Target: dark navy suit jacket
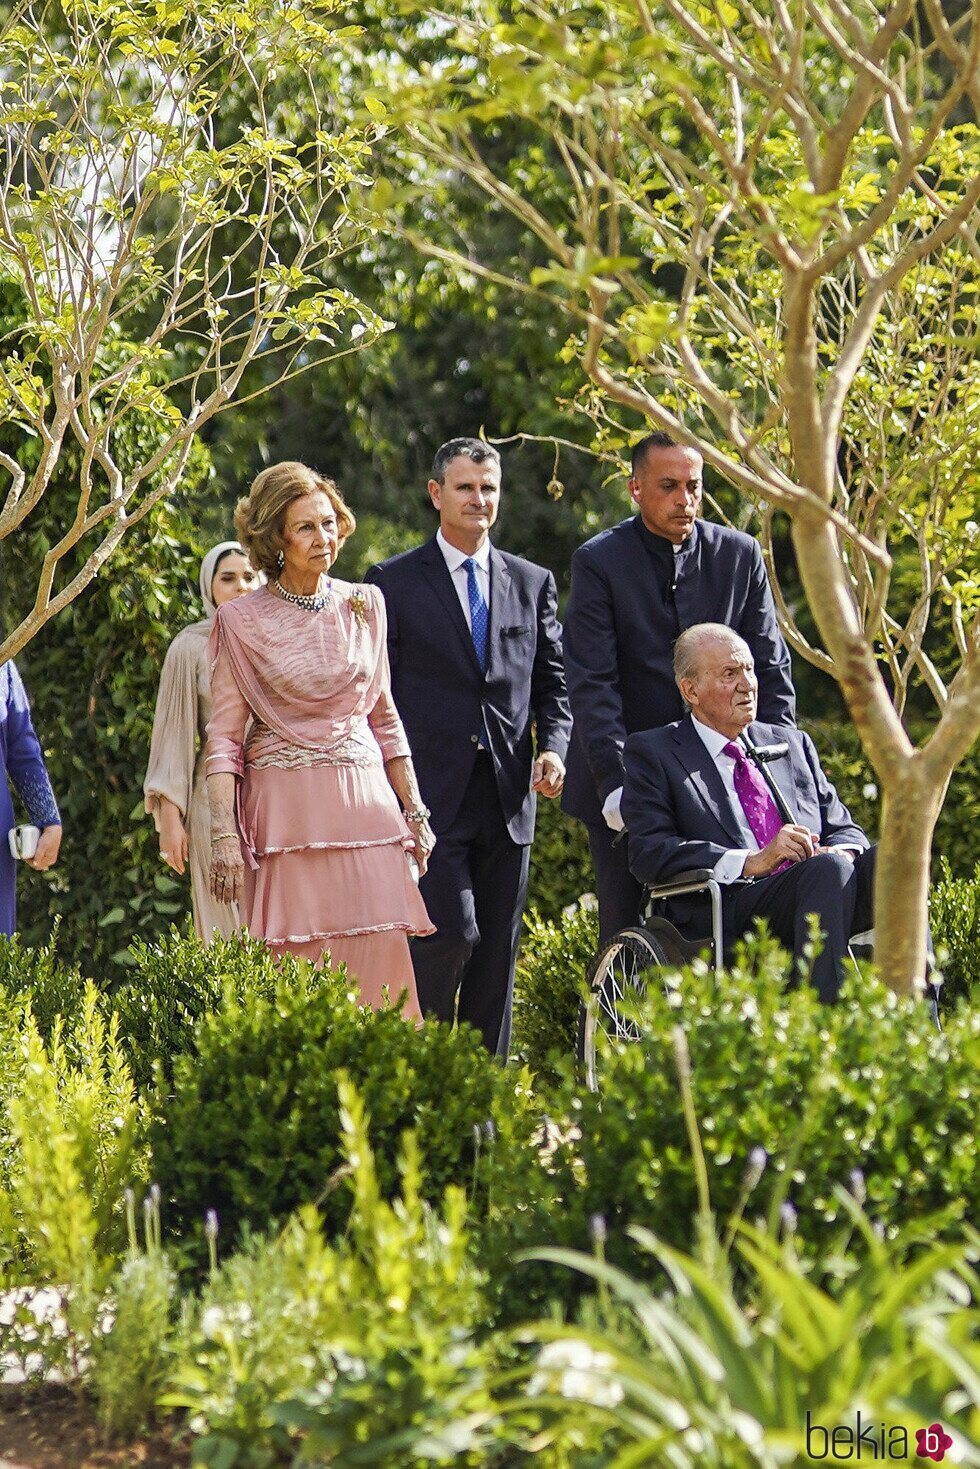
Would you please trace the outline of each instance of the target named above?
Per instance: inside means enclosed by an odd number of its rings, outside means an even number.
[[[488,740],[505,820],[514,843],[529,844],[533,837],[536,799],[530,788],[534,752],[532,724],[536,725],[537,750],[551,749],[563,759],[567,752],[571,722],[565,688],[555,582],[550,572],[519,557],[490,549],[489,661],[486,676],[481,672],[469,628],[440,547],[434,538],[422,546],[372,568],[365,579],[380,586],[386,600],[393,697],[406,729],[423,799],[432,810],[432,826],[437,834],[451,827],[471,775],[482,730]]]
[[[601,808],[606,797],[623,783],[623,746],[629,734],[669,724],[682,716],[684,705],[673,678],[673,645],[681,631],[707,620],[725,624],[745,639],[754,657],[759,684],[759,716],[780,725],[795,723],[795,702],[788,651],[781,635],[759,545],[754,537],[701,519],[676,558],[668,541],[649,533],[637,515],[587,541],[573,556],[571,591],[565,619],[564,644],[569,696],[575,724],[562,805],[569,813],[591,825],[602,825]]]
[[[628,830],[629,862],[634,876],[646,885],[669,879],[691,869],[713,868],[726,851],[744,846],[734,803],[713,760],[689,715],[665,727],[630,736],[625,745],[625,781],[621,811]],[[788,756],[770,762],[767,767],[796,821],[820,835],[821,845],[866,849],[870,844],[822,771],[811,739],[795,727],[753,722],[747,730],[753,744],[762,745],[784,742],[790,746]],[[671,899],[669,914],[681,927],[696,913],[707,912],[701,897]]]

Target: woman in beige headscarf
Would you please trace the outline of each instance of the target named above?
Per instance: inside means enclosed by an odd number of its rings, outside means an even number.
[[[153,726],[149,762],[144,784],[145,808],[155,818],[162,859],[180,875],[190,865],[192,902],[195,930],[207,944],[215,933],[227,938],[241,926],[237,905],[217,902],[209,888],[210,826],[202,750],[206,726],[211,716],[211,696],[206,651],[216,607],[253,589],[259,582],[238,541],[228,541],[211,548],[202,563],[199,581],[206,617],[184,628],[170,644],[163,667]]]

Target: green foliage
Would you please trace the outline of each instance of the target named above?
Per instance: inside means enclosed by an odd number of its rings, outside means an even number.
[[[168,1381],[173,1355],[173,1306],[176,1295],[176,1275],[161,1246],[159,1216],[153,1194],[144,1201],[144,1249],[137,1248],[134,1198],[130,1190],[127,1197],[129,1249],[113,1278],[102,1304],[103,1324],[93,1341],[86,1383],[96,1398],[100,1423],[108,1435],[132,1434],[149,1420]]]
[[[608,1221],[610,1255],[621,1262],[633,1258],[623,1230],[631,1222],[649,1226],[669,1242],[685,1245],[697,1204],[697,1181],[679,1091],[682,1069],[674,1042],[680,1026],[690,1047],[691,1086],[705,1154],[711,1199],[720,1218],[734,1211],[750,1155],[761,1147],[772,1160],[752,1200],[753,1214],[772,1215],[787,1200],[797,1208],[807,1251],[844,1250],[853,1230],[836,1190],[852,1178],[871,1215],[892,1236],[900,1234],[910,1242],[948,1237],[973,1210],[979,1195],[975,1138],[975,1078],[980,1055],[980,1014],[960,1006],[939,1034],[923,1001],[899,1001],[873,978],[849,979],[837,1006],[822,1007],[808,985],[786,992],[790,961],[770,940],[743,945],[732,969],[718,978],[701,962],[650,988],[640,1017],[642,1041],[610,1050],[601,1063],[601,1095],[587,1093],[568,1081],[554,1111],[572,1131],[552,1158],[555,1186],[567,1205],[558,1225],[559,1237],[579,1247],[588,1238],[587,1220],[599,1213]]]
[[[56,918],[63,917],[59,948],[107,988],[134,932],[150,939],[189,908],[189,878],[180,879],[161,863],[153,822],[143,811],[142,788],[159,679],[167,647],[178,631],[197,616],[197,572],[202,548],[183,498],[201,491],[210,476],[207,452],[198,443],[191,452],[182,476],[180,505],[160,505],[122,540],[105,572],[36,634],[18,659],[66,831],[58,864],[46,874],[20,869],[18,929],[27,945],[46,945]],[[67,440],[41,500],[12,540],[3,541],[3,635],[9,633],[33,604],[42,563],[75,517],[83,457],[80,447]],[[160,447],[160,427],[151,416],[136,413],[115,429],[114,452],[124,474]],[[27,329],[29,313],[24,292],[0,275],[0,370]],[[0,450],[11,456],[37,455],[37,438],[21,448],[12,425],[0,422]],[[78,574],[86,560],[85,544],[66,557],[61,573]]]
[[[426,1199],[438,1198],[448,1184],[472,1185],[488,1210],[525,1188],[534,1118],[521,1076],[500,1068],[468,1027],[458,1032],[433,1022],[416,1029],[394,1009],[373,1012],[358,1005],[342,971],[329,974],[285,974],[274,996],[226,994],[219,1009],[198,1021],[192,1054],[179,1056],[174,1063],[172,1096],[160,1096],[152,1130],[153,1156],[167,1204],[167,1224],[200,1241],[204,1211],[216,1209],[226,1238],[234,1240],[243,1226],[261,1230],[305,1202],[320,1200],[331,1229],[345,1225],[350,1205],[334,1176],[341,1163],[339,1110],[333,1076],[340,1067],[350,1072],[372,1116],[381,1145],[376,1162],[382,1193],[390,1195],[396,1184],[395,1150],[402,1131],[414,1128],[423,1159]],[[474,1141],[490,1123],[497,1139],[476,1158]]]
[[[873,840],[877,837],[879,824],[879,782],[850,720],[845,717],[832,722],[825,719],[804,719],[802,723],[815,742],[824,769],[855,818]],[[980,748],[967,756],[953,774],[937,823],[933,841],[934,859],[945,858],[956,876],[969,877],[980,857]],[[925,731],[913,726],[912,735],[917,739]]]
[[[145,1176],[147,1161],[139,1110],[118,1038],[115,1018],[105,1019],[97,991],[88,985],[69,1045],[60,1016],[54,1021],[49,1045],[45,1046],[28,1007],[11,1027],[16,1068],[7,1083],[9,1100],[3,1123],[4,1170],[0,1186],[0,1276],[28,1282],[12,1292],[0,1328],[0,1348],[18,1360],[26,1373],[55,1371],[72,1382],[81,1375],[101,1329],[102,1299],[122,1235],[120,1205],[126,1185]]]
[[[960,997],[974,1004],[980,996],[980,862],[971,878],[954,877],[949,863],[944,857],[940,862],[940,880],[933,886],[930,896],[930,917],[935,945],[940,952],[944,979],[944,998],[948,1001]]]
[[[267,385],[311,365],[327,346],[349,354],[389,325],[333,279],[333,258],[361,241],[349,198],[369,157],[376,126],[340,117],[313,72],[334,52],[340,65],[355,30],[337,23],[335,0],[315,0],[296,8],[211,0],[168,6],[13,2],[0,20],[9,119],[7,207],[0,218],[0,269],[23,289],[25,323],[0,379],[0,410],[15,447],[2,464],[14,487],[2,533],[12,533],[46,490],[66,436],[83,447],[77,516],[68,517],[53,563],[84,541],[93,555],[71,595],[84,588],[124,532],[178,483],[194,436],[228,406],[250,361],[263,361]],[[121,451],[135,422],[151,428],[158,442],[129,465]],[[50,457],[33,483],[39,442]]]
[[[534,909],[526,916],[515,981],[513,1055],[529,1066],[539,1082],[556,1080],[555,1058],[575,1054],[580,998],[585,992],[585,975],[597,949],[598,927],[594,903],[581,902],[571,907],[556,921],[546,921]]]
[[[187,1409],[196,1440],[194,1463],[230,1469],[272,1469],[303,1444],[295,1462],[330,1462],[385,1466],[437,1461],[479,1465],[493,1412],[483,1379],[490,1354],[474,1340],[485,1311],[481,1279],[470,1259],[464,1191],[450,1185],[438,1209],[424,1201],[428,1186],[416,1137],[408,1132],[401,1141],[395,1190],[381,1181],[388,1171],[369,1144],[368,1123],[358,1092],[343,1073],[338,1076],[340,1151],[349,1176],[342,1187],[354,1195],[349,1231],[334,1244],[326,1243],[317,1210],[305,1205],[278,1236],[257,1239],[212,1275],[191,1321],[168,1403]]]
[[[781,1245],[773,1235],[742,1227],[736,1247],[747,1282],[748,1305],[733,1293],[728,1258],[709,1240],[706,1255],[681,1252],[642,1228],[631,1231],[651,1270],[666,1272],[671,1291],[657,1293],[620,1270],[571,1251],[543,1251],[539,1257],[583,1272],[626,1317],[619,1323],[607,1303],[604,1321],[593,1329],[542,1324],[535,1333],[540,1347],[530,1370],[528,1393],[542,1404],[546,1425],[537,1442],[563,1440],[602,1457],[565,1461],[601,1464],[608,1469],[669,1463],[677,1469],[771,1469],[780,1464],[804,1465],[826,1456],[826,1433],[840,1425],[855,1434],[841,1458],[854,1454],[858,1418],[890,1447],[905,1443],[908,1450],[885,1457],[912,1458],[916,1430],[938,1421],[955,1437],[957,1462],[980,1464],[974,1444],[980,1424],[977,1329],[975,1242],[938,1246],[911,1265],[877,1240],[864,1217],[851,1206],[868,1255],[856,1273],[831,1295],[814,1284],[796,1256],[791,1235]],[[818,1426],[808,1442],[807,1423]]]
[[[594,876],[586,829],[583,824],[562,812],[558,801],[540,798],[538,802],[535,836],[531,851],[528,898],[528,908],[537,911],[541,918],[557,922],[568,907],[593,890]]]
[[[165,1086],[171,1086],[175,1058],[193,1050],[198,1019],[217,1009],[226,993],[244,1005],[253,997],[272,998],[285,975],[295,976],[304,966],[289,955],[278,961],[263,943],[241,935],[206,946],[192,933],[182,933],[173,925],[167,934],[152,944],[137,938],[131,946],[126,977],[114,997],[121,1037],[138,1090],[148,1087],[158,1063]]]
[[[80,1282],[96,1252],[107,1256],[121,1237],[120,1201],[126,1185],[145,1176],[146,1160],[141,1114],[120,1041],[115,1016],[106,1019],[95,986],[88,984],[70,1047],[60,1018],[55,1021],[47,1048],[28,1009],[21,1023],[19,1038],[23,1061],[7,1122],[12,1148],[8,1179],[0,1195],[5,1269],[23,1264],[35,1279]]]
[[[117,551],[111,576],[101,579],[34,638],[21,664],[66,832],[58,865],[47,874],[21,873],[19,888],[19,928],[25,943],[43,944],[56,917],[62,917],[59,947],[108,988],[128,962],[127,947],[134,933],[149,941],[189,909],[189,877],[180,878],[161,862],[153,820],[143,812],[142,788],[160,673],[171,638],[195,615],[193,593],[199,547],[185,517],[169,508],[155,513],[151,538],[133,537]],[[22,573],[11,573],[8,560],[7,581],[10,596],[18,595]]]
[[[66,1038],[69,1045],[74,1024],[82,1014],[86,985],[77,966],[59,957],[59,935],[57,923],[48,942],[39,949],[29,948],[20,935],[0,936],[0,1006],[12,1013],[28,1002],[41,1039],[47,1044],[53,1034],[55,1019],[60,1016],[65,1022]]]

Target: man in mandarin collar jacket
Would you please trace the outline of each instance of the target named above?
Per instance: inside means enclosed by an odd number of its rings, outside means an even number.
[[[778,628],[772,596],[758,543],[747,534],[697,518],[702,498],[702,456],[695,449],[675,444],[666,433],[649,434],[634,447],[629,488],[638,515],[592,538],[575,552],[564,633],[565,665],[574,727],[562,808],[586,824],[596,873],[601,943],[637,920],[642,889],[628,868],[626,841],[614,841],[623,824],[619,809],[623,783],[623,748],[628,735],[671,723],[683,714],[683,704],[673,677],[673,646],[681,631],[704,622],[724,623],[746,640],[754,659],[759,685],[759,718],[775,725],[795,724],[795,701],[788,650]]]

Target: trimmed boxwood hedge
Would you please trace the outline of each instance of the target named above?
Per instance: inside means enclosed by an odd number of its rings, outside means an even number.
[[[980,1182],[976,1144],[976,1078],[980,1064],[980,1013],[960,1005],[939,1032],[923,1000],[899,1000],[874,978],[849,979],[837,1006],[822,1006],[809,986],[787,991],[787,959],[769,939],[744,945],[732,972],[719,977],[701,963],[650,989],[641,1019],[642,1041],[611,1054],[603,1065],[601,1094],[589,1094],[570,1073],[553,1104],[565,1139],[553,1155],[553,1182],[564,1203],[557,1230],[564,1243],[586,1245],[592,1216],[604,1216],[610,1257],[637,1266],[636,1251],[624,1235],[628,1223],[645,1224],[669,1241],[687,1246],[696,1202],[695,1172],[682,1110],[674,1030],[682,1028],[690,1053],[691,1085],[715,1214],[723,1221],[739,1204],[748,1161],[754,1149],[765,1148],[769,1162],[748,1203],[750,1216],[767,1215],[786,1201],[795,1207],[806,1248],[827,1250],[851,1236],[850,1218],[834,1192],[836,1185],[861,1189],[869,1213],[889,1234],[929,1240],[955,1233],[980,1207]]]

